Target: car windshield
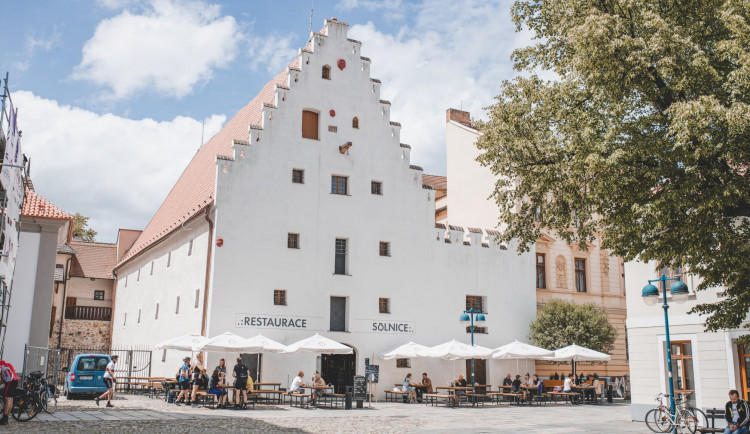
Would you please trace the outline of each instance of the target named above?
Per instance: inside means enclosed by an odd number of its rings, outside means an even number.
[[[104,371],[106,367],[109,362],[108,358],[103,356],[98,357],[94,356],[86,356],[84,357],[80,357],[77,364],[76,371]]]

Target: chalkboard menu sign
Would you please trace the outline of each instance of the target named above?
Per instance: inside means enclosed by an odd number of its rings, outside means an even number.
[[[365,367],[366,372],[365,373],[366,380],[373,383],[378,383],[379,369],[379,365],[371,365],[367,364]]]
[[[354,390],[353,401],[362,401],[366,400],[367,396],[367,382],[364,376],[354,376]]]

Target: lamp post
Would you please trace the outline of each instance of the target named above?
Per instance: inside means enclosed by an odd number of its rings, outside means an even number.
[[[484,324],[485,320],[485,315],[478,310],[471,308],[471,309],[464,311],[460,317],[460,323],[465,326],[470,326],[471,334],[471,346],[474,347],[474,331],[475,325],[480,326]],[[471,363],[471,382],[472,388],[475,384],[475,380],[474,359],[472,356]]]
[[[674,389],[672,371],[671,344],[669,331],[667,295],[666,290],[666,282],[672,280],[676,281],[671,286],[669,291],[672,297],[673,301],[679,304],[684,302],[688,299],[689,292],[686,284],[680,280],[680,277],[667,278],[663,273],[658,279],[649,280],[647,285],[642,289],[642,296],[646,304],[650,306],[656,305],[659,300],[659,289],[651,283],[656,282],[660,282],[663,301],[662,307],[664,311],[665,331],[666,336],[667,358],[667,365],[670,401],[670,413],[674,418],[675,410]],[[672,432],[678,432],[676,426]]]

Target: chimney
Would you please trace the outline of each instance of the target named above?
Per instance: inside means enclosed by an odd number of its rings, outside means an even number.
[[[455,121],[463,125],[471,127],[472,125],[469,112],[450,108],[446,112],[446,123],[449,123],[451,121]]]

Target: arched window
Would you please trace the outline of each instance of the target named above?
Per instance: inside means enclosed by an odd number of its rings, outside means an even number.
[[[330,80],[330,70],[331,70],[330,66],[326,65],[325,64],[322,68],[322,78],[325,79]]]
[[[359,127],[359,122],[357,117],[354,117],[352,120],[352,128],[358,129]]]

